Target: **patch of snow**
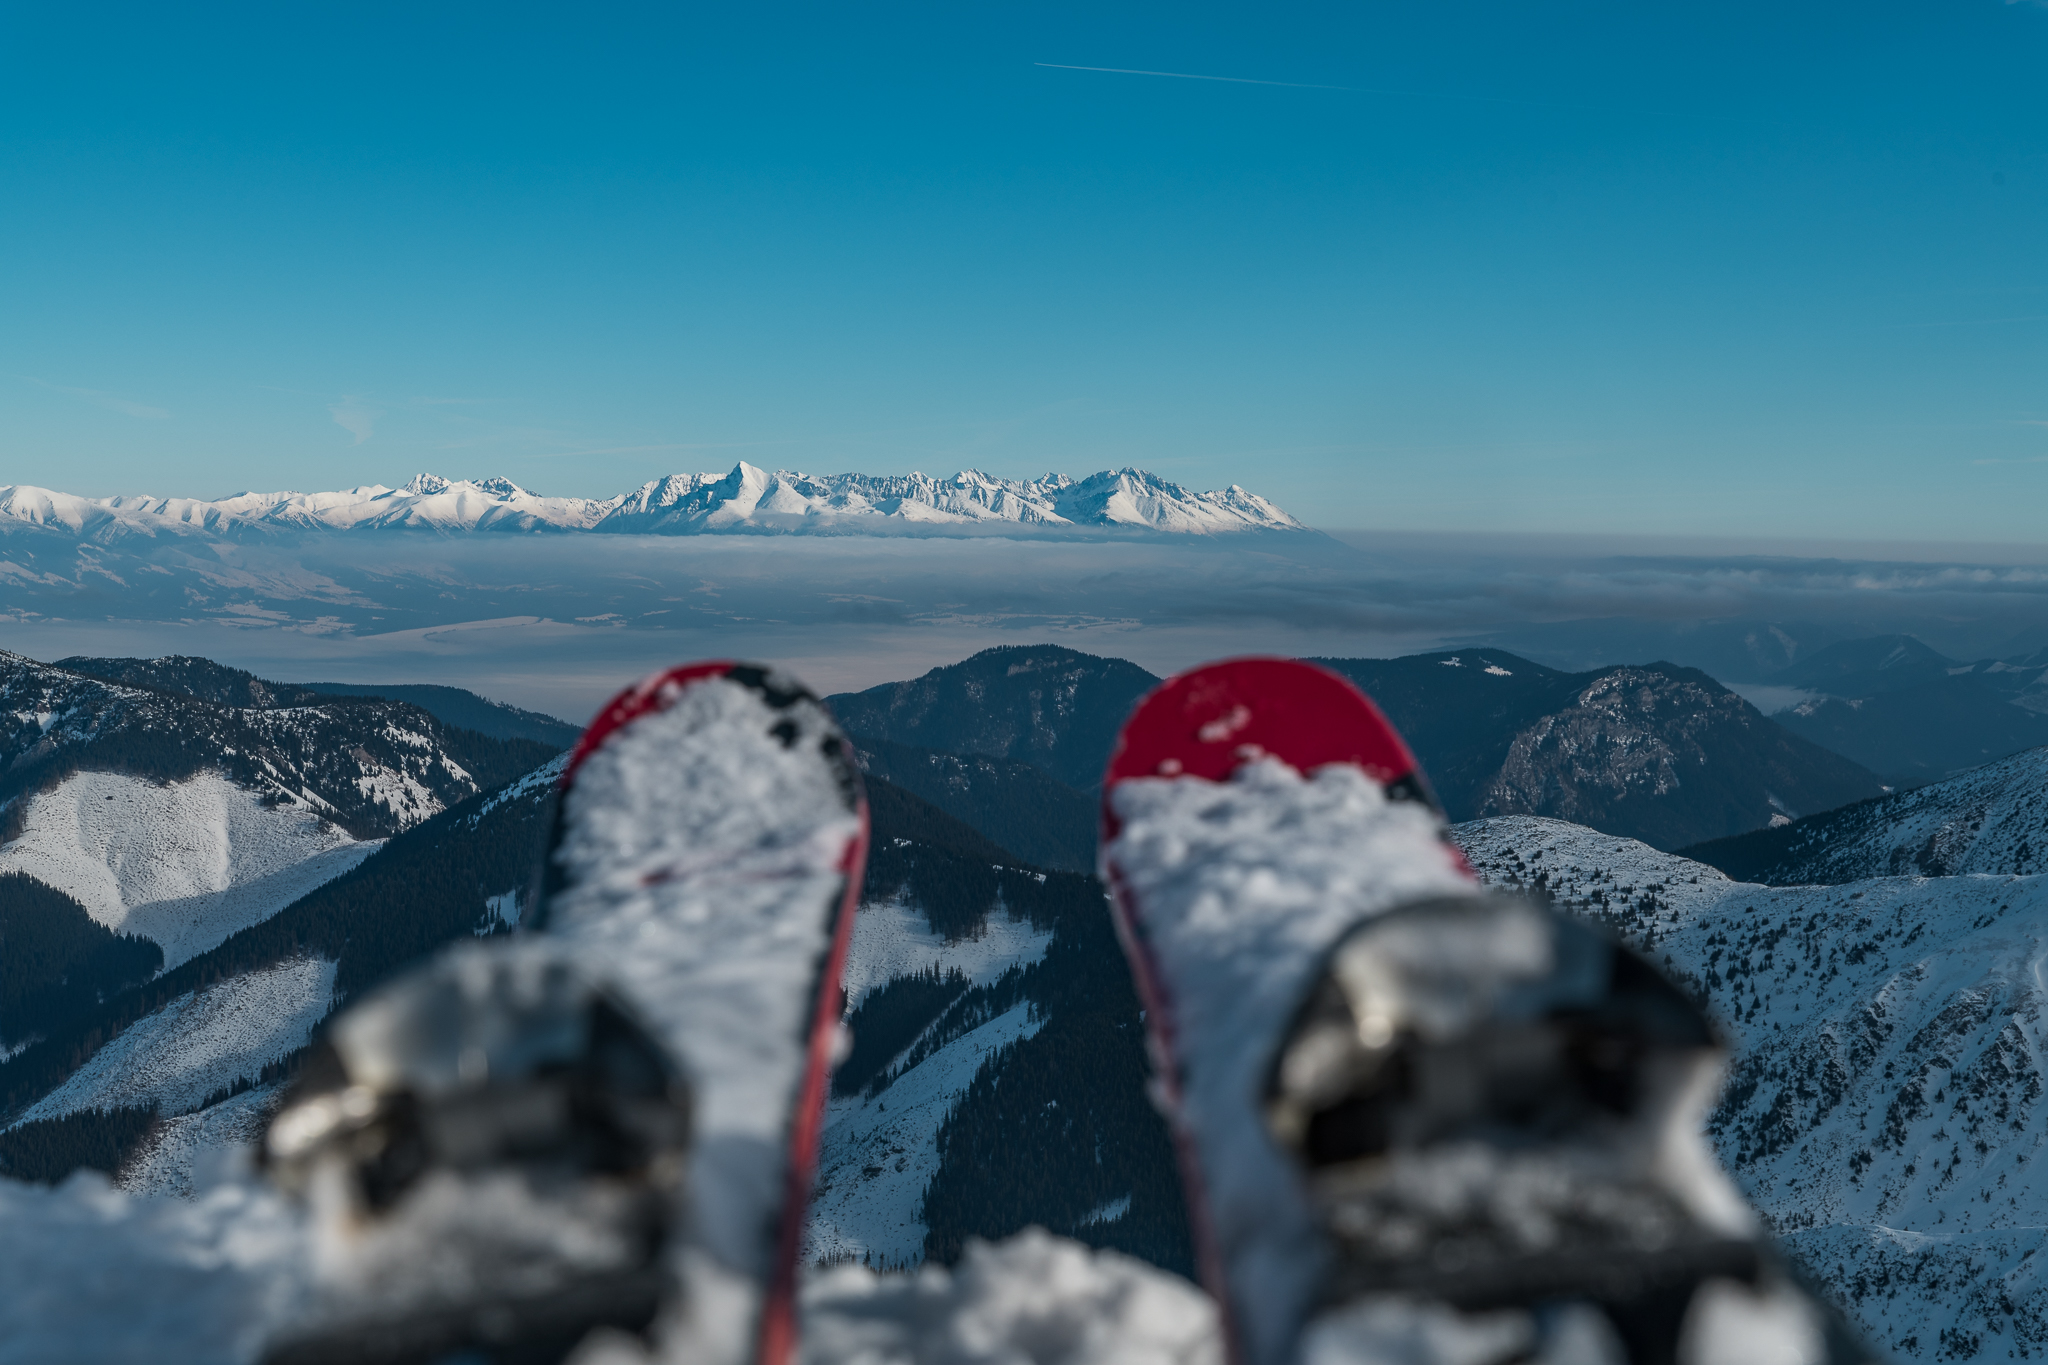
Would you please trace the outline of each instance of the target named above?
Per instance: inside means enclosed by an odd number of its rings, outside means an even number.
[[[94,919],[112,930],[151,938],[164,949],[166,970],[209,949],[241,929],[260,922],[326,882],[352,869],[382,846],[382,840],[358,841],[309,811],[263,804],[257,796],[211,771],[167,786],[114,772],[79,773],[29,800],[21,836],[0,848],[0,869],[25,873],[76,898]]]
[[[304,1045],[332,1002],[336,963],[315,959],[297,959],[229,979],[179,997],[155,1013],[139,1020],[103,1046],[60,1086],[20,1114],[17,1124],[95,1109],[155,1104],[166,1117],[195,1111],[208,1095],[260,1074],[262,1068]]]
[[[362,796],[390,811],[404,828],[419,823],[445,809],[440,799],[409,772],[391,769],[380,764],[364,764],[362,775],[356,779],[355,785]]]
[[[858,1266],[841,1267],[815,1277],[804,1290],[803,1365],[939,1365],[1222,1365],[1224,1357],[1214,1304],[1186,1281],[1114,1252],[1096,1251],[1033,1228],[998,1244],[970,1242],[959,1265],[949,1271],[928,1265],[913,1275],[877,1275]]]
[[[1084,1227],[1108,1224],[1122,1219],[1130,1210],[1132,1198],[1127,1194],[1116,1199],[1105,1203],[1092,1210],[1080,1220],[1080,1226]]]
[[[502,805],[521,799],[544,799],[560,782],[571,755],[566,752],[493,793],[469,819],[472,829],[485,816]]]
[[[205,1177],[216,1170],[224,1174],[258,1141],[282,1093],[279,1085],[258,1086],[208,1108],[164,1120],[148,1147],[135,1156],[121,1174],[120,1187],[130,1193],[146,1196],[192,1198],[199,1186],[214,1183]]]
[[[518,925],[521,914],[518,887],[486,899],[486,913],[499,924],[506,928],[513,928]]]
[[[949,942],[931,930],[923,913],[898,896],[887,901],[864,903],[859,911],[843,980],[849,1013],[870,993],[897,977],[913,975],[932,968],[947,972],[958,969],[975,985],[987,985],[1013,967],[1030,965],[1042,959],[1051,941],[1052,930],[1035,928],[1028,920],[1014,919],[999,910],[990,912],[979,936]]]

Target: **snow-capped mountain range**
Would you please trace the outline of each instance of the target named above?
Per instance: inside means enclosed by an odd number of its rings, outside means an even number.
[[[1137,530],[1182,535],[1206,535],[1255,530],[1304,530],[1302,523],[1263,498],[1237,487],[1198,493],[1141,470],[1104,471],[1079,480],[1057,473],[1032,481],[1003,480],[970,469],[949,477],[770,472],[740,461],[727,473],[672,474],[610,498],[543,497],[504,479],[454,480],[423,472],[399,488],[371,485],[320,493],[246,493],[215,500],[134,496],[91,499],[26,485],[0,486],[0,532],[42,530],[104,544],[139,535],[195,534],[230,538],[284,531],[585,532],[674,535],[732,532],[927,533],[979,528],[1049,532]]]

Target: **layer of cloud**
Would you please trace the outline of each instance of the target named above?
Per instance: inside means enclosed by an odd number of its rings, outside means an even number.
[[[347,396],[329,406],[330,415],[335,423],[354,437],[352,445],[360,446],[372,437],[376,420],[382,415],[381,411],[370,407],[359,397]]]
[[[1408,536],[1350,546],[1319,536],[1210,541],[1043,542],[995,537],[961,540],[769,537],[322,535],[238,545],[167,542],[77,547],[22,533],[0,539],[0,647],[47,659],[70,653],[202,653],[282,678],[451,683],[578,720],[638,673],[688,657],[744,655],[793,664],[828,691],[900,679],[995,644],[1051,640],[1166,672],[1229,653],[1383,656],[1487,641],[1561,668],[1658,659],[1699,666],[1728,681],[1760,682],[1795,654],[1840,639],[1904,631],[1957,658],[2004,657],[2048,646],[2048,563],[1707,554],[1649,556],[1462,537]]]

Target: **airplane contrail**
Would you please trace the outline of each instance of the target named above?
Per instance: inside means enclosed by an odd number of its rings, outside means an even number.
[[[1109,68],[1035,62],[1035,66],[1047,68],[1117,74],[1132,74],[1161,77],[1285,87],[1336,90],[1349,90],[1349,87],[1196,74],[1131,69]]]
[[[1600,107],[1447,92],[1415,91],[1289,82],[1200,74],[1034,62],[1035,67],[1113,74],[1123,74],[1295,88],[1330,90],[1401,99],[1428,99],[1590,113],[1607,113],[1612,111]],[[1659,117],[1681,117],[1664,111],[1642,110],[1637,112]],[[2048,0],[2039,0],[2045,6]]]

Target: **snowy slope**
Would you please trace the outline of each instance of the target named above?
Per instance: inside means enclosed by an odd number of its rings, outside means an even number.
[[[921,1211],[924,1191],[940,1168],[938,1130],[983,1063],[998,1051],[1035,1034],[1040,1023],[1029,1004],[1021,1004],[938,1050],[878,1094],[833,1099],[828,1107],[806,1237],[805,1259],[812,1262],[872,1256],[878,1265],[914,1265],[922,1260],[927,1230]]]
[[[1694,851],[1771,884],[1844,882],[1867,877],[1906,874],[1941,876],[1981,873],[2033,873],[2048,871],[2048,748],[2035,748],[1983,766],[1948,780],[1811,817],[1779,828],[1705,845]]]
[[[335,964],[317,959],[298,959],[235,977],[184,996],[130,1027],[100,1049],[62,1084],[18,1116],[16,1124],[94,1109],[156,1105],[165,1116],[194,1112],[210,1094],[259,1076],[263,1067],[304,1045],[332,1002]]]
[[[1237,486],[1198,493],[1139,470],[1106,471],[1078,480],[1057,473],[1032,481],[1002,480],[969,469],[946,479],[927,476],[818,475],[761,469],[742,462],[724,474],[676,474],[651,481],[628,493],[602,499],[541,497],[499,477],[465,482],[422,473],[397,490],[374,485],[327,493],[246,493],[213,501],[142,496],[88,499],[28,486],[0,486],[0,532],[34,530],[103,543],[162,534],[258,537],[281,531],[411,529],[446,533],[580,531],[643,534],[688,534],[749,529],[850,531],[991,524],[1019,528],[1139,528],[1178,534],[1218,534],[1253,529],[1301,530],[1301,523],[1266,500]]]
[[[205,1109],[163,1120],[154,1136],[121,1173],[120,1187],[143,1196],[191,1198],[208,1183],[208,1176],[233,1171],[235,1163],[246,1159],[246,1150],[257,1141],[283,1094],[280,1085],[258,1086]]]
[[[182,782],[159,784],[116,773],[90,772],[70,776],[53,789],[28,798],[20,836],[0,847],[0,871],[21,871],[71,895],[107,928],[152,939],[163,948],[168,970],[354,867],[382,845],[382,840],[356,840],[331,823],[301,808],[268,804],[215,772],[201,772]]]
[[[926,1230],[921,1214],[922,1194],[939,1167],[938,1130],[985,1060],[995,1053],[1035,1033],[1040,1023],[1027,1005],[1019,1005],[932,1053],[877,1094],[833,1098],[828,1106],[806,1241],[806,1261],[874,1258],[877,1263],[913,1264],[922,1259]],[[844,975],[849,1014],[866,996],[896,978],[929,970],[961,971],[972,985],[988,985],[1010,969],[1042,960],[1053,934],[999,913],[990,913],[979,936],[948,943],[901,896],[860,906]]]
[[[923,913],[898,896],[887,901],[864,903],[859,911],[843,979],[849,1013],[865,996],[894,978],[913,975],[935,968],[941,972],[960,971],[975,985],[986,985],[1014,966],[1027,965],[1042,959],[1053,935],[1050,929],[1039,929],[1029,922],[998,914],[989,915],[979,936],[949,942],[931,930]]]
[[[2042,1024],[2048,1005],[2048,876],[1877,877],[1831,886],[1768,887],[1734,881],[1701,864],[1560,822],[1525,817],[1477,821],[1454,831],[1476,871],[1492,883],[1538,888],[1567,908],[1610,924],[1703,994],[1730,1037],[1735,1062],[1708,1131],[1738,1183],[1857,1322],[1901,1358],[1970,1358],[1956,1343],[1973,1338],[1995,1359],[2048,1349],[2048,1292],[2035,1251],[2048,1224],[2048,1089],[2042,1081]]]

